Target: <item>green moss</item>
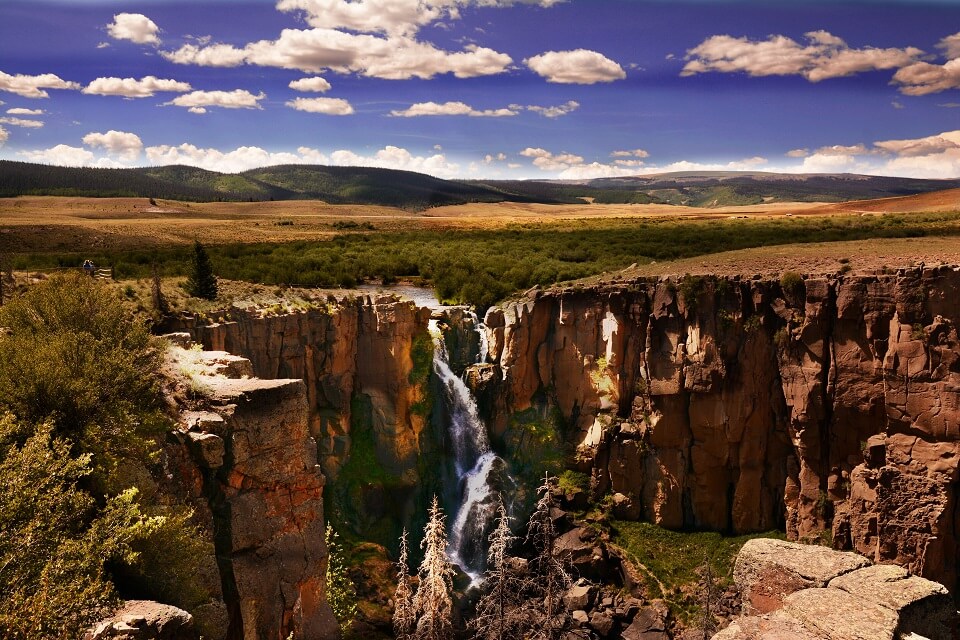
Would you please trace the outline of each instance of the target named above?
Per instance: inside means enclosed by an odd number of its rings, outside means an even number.
[[[589,491],[590,485],[590,477],[586,474],[571,470],[564,470],[558,477],[558,486],[561,491],[565,493],[575,493],[581,491]]]
[[[652,524],[640,522],[612,521],[611,526],[614,542],[625,550],[631,560],[640,565],[650,597],[663,597],[677,617],[684,621],[696,619],[700,607],[694,594],[700,579],[698,570],[708,561],[715,577],[717,591],[721,592],[732,583],[733,566],[738,552],[747,541],[756,538],[769,538],[786,539],[782,532],[771,532],[730,537],[713,532],[678,532],[665,529]]]
[[[420,399],[410,407],[411,412],[426,419],[429,418],[433,405],[433,394],[431,388],[430,381],[434,351],[434,343],[429,333],[421,333],[414,337],[411,350],[411,355],[413,366],[408,377],[409,385],[421,388]]]
[[[558,410],[547,411],[532,407],[526,410],[512,415],[504,436],[504,449],[507,453],[514,475],[518,480],[519,503],[531,506],[534,495],[532,488],[541,485],[544,474],[559,475],[563,469],[565,459],[562,432],[563,422]]]

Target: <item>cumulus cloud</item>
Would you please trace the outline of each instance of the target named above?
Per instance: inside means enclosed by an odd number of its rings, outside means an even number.
[[[95,164],[95,154],[83,148],[60,144],[45,150],[19,151],[18,155],[32,162],[62,166],[91,166]]]
[[[550,51],[525,59],[524,63],[533,71],[552,83],[589,85],[601,82],[610,82],[626,78],[626,73],[618,63],[597,52],[583,49],[568,51]]]
[[[9,115],[22,116],[39,116],[45,114],[44,110],[40,109],[14,108],[10,108],[5,112]]]
[[[45,74],[33,76],[19,74],[11,75],[0,71],[0,91],[10,92],[28,98],[48,98],[50,94],[44,89],[66,89],[73,90],[80,89],[79,83],[64,80],[53,74]]]
[[[496,154],[486,154],[483,160],[483,164],[491,164],[495,162],[501,162],[506,161],[507,157],[505,153],[500,152]]]
[[[799,148],[788,151],[785,155],[791,158],[802,158],[806,157],[810,154],[809,149],[805,148]]]
[[[335,98],[297,98],[293,100],[286,102],[286,106],[304,112],[343,116],[353,114],[354,110],[352,106],[347,100]]]
[[[311,77],[309,78],[304,78],[290,82],[288,86],[292,89],[302,92],[311,92],[324,93],[332,88],[330,83],[322,77]]]
[[[144,145],[139,136],[133,133],[110,130],[106,133],[92,132],[83,137],[83,143],[88,147],[105,149],[109,155],[123,162],[133,162],[139,157]]]
[[[292,69],[313,73],[329,70],[339,73],[357,73],[364,76],[398,80],[414,78],[429,79],[449,72],[460,79],[501,73],[513,62],[509,55],[472,44],[457,52],[449,52],[407,36],[381,36],[351,33],[323,28],[309,30],[285,29],[277,40],[263,40],[238,48],[225,44],[202,46],[188,44],[175,51],[161,52],[162,56],[174,63],[221,67],[232,67],[244,64]]]
[[[839,145],[825,146],[818,149],[814,153],[825,156],[858,156],[867,154],[869,151],[863,143],[853,145]]]
[[[137,13],[119,13],[114,16],[113,22],[107,25],[107,31],[112,38],[119,40],[127,40],[139,44],[160,44],[160,39],[158,35],[160,31],[158,25],[145,15]]]
[[[196,91],[179,96],[164,104],[188,108],[194,113],[205,113],[205,107],[217,107],[229,109],[261,109],[259,102],[267,97],[262,91],[257,96],[248,91],[239,89],[232,91]]]
[[[492,117],[507,117],[516,116],[519,111],[515,108],[505,108],[478,110],[462,102],[448,102],[442,103],[426,102],[424,103],[416,103],[405,109],[391,111],[391,116],[398,117],[449,116]]]
[[[813,31],[805,34],[808,43],[802,44],[784,35],[771,35],[765,40],[752,40],[748,38],[719,35],[709,37],[696,47],[688,50],[681,76],[686,77],[709,72],[732,73],[745,73],[751,76],[798,75],[812,82],[870,71],[902,68],[915,62],[925,53],[916,47],[896,48],[851,48],[844,40],[825,31]]]
[[[900,86],[900,90],[904,95],[919,96],[933,94],[960,87],[960,58],[950,60],[941,65],[928,62],[917,62],[898,70],[892,81]]]
[[[645,158],[649,157],[649,153],[643,149],[634,149],[632,150],[616,150],[611,153],[610,156],[616,158]]]
[[[577,102],[572,100],[563,104],[555,106],[547,106],[529,105],[525,108],[529,111],[537,113],[548,118],[555,118],[567,115],[577,110],[581,105]]]
[[[243,146],[228,152],[212,148],[201,148],[188,143],[177,146],[166,145],[147,147],[145,151],[148,161],[153,165],[186,164],[211,170],[234,173],[265,166],[281,164],[323,164],[343,166],[368,166],[422,172],[441,177],[456,177],[461,169],[458,164],[449,162],[443,154],[424,156],[416,155],[405,149],[393,146],[387,146],[368,156],[348,150],[337,150],[328,154],[310,147],[299,147],[296,152],[270,152],[257,146]]]
[[[25,128],[41,128],[45,125],[42,121],[12,117],[0,117],[0,124],[5,124]]]
[[[411,35],[424,26],[445,19],[458,19],[460,7],[472,5],[483,7],[502,7],[516,4],[517,0],[279,0],[276,6],[279,11],[298,11],[303,12],[309,25],[318,28],[341,29],[365,33],[383,33],[401,35]],[[519,0],[524,3],[550,7],[561,0]]]
[[[2,147],[9,138],[9,132],[4,128],[0,125],[0,147]]]
[[[960,148],[960,130],[917,139],[891,140],[874,142],[874,146],[884,152],[893,154],[902,157],[913,157],[933,155],[942,153],[948,150]]]
[[[532,159],[532,164],[544,171],[557,171],[567,169],[573,166],[584,164],[584,157],[566,152],[555,154],[542,148],[533,148],[529,147],[519,152],[519,155]]]
[[[100,77],[94,80],[81,91],[85,94],[107,96],[121,96],[127,98],[144,98],[154,96],[156,92],[169,92],[182,93],[192,91],[190,83],[182,82],[171,79],[160,79],[151,75],[138,80],[134,78]]]

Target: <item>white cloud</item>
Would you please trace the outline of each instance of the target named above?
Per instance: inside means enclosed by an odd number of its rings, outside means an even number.
[[[145,148],[148,161],[153,165],[185,164],[222,172],[236,173],[259,167],[281,164],[322,164],[342,166],[368,166],[421,172],[440,177],[457,177],[461,169],[458,164],[449,162],[443,154],[424,156],[415,155],[403,148],[387,146],[368,157],[349,150],[337,150],[327,154],[309,147],[299,147],[296,152],[271,152],[255,146],[245,146],[226,152],[211,148],[201,148],[188,143],[177,146],[164,145]]]
[[[799,148],[788,151],[785,155],[792,158],[802,158],[806,157],[810,154],[809,149],[805,148]]]
[[[442,103],[427,102],[414,104],[403,110],[391,110],[391,116],[398,117],[449,116],[492,117],[509,117],[518,115],[518,110],[514,108],[505,108],[478,110],[462,102],[448,102]]]
[[[622,167],[640,167],[645,165],[644,161],[633,159],[617,159],[613,161],[614,165]]]
[[[588,164],[578,164],[565,169],[557,176],[561,179],[592,179],[612,177],[621,177],[631,175],[635,175],[636,171],[608,164],[593,162]]]
[[[736,38],[729,35],[717,35],[706,39],[698,46],[687,51],[686,63],[680,75],[685,77],[708,72],[733,73],[742,72],[752,76],[799,75],[812,82],[853,75],[861,72],[901,68],[916,62],[924,52],[914,47],[898,48],[870,48],[854,49],[841,39],[825,31],[813,31],[806,34],[807,42],[806,46],[784,35],[771,35],[765,40],[755,41],[745,37]]]
[[[532,164],[544,171],[557,171],[567,169],[573,166],[582,165],[584,161],[584,157],[566,152],[555,154],[542,148],[531,148],[529,147],[519,152],[519,155],[533,159]]]
[[[353,114],[354,110],[352,106],[347,100],[335,98],[297,98],[284,104],[288,107],[300,111],[330,115],[344,116]]]
[[[584,49],[578,49],[571,51],[550,51],[524,60],[525,64],[532,70],[552,83],[573,84],[594,84],[600,82],[610,82],[626,78],[626,73],[618,63],[597,52]]]
[[[643,149],[634,149],[632,150],[616,150],[611,153],[610,156],[616,158],[645,158],[649,157],[649,153]]]
[[[301,11],[305,13],[308,24],[317,28],[340,29],[364,33],[383,33],[397,35],[413,35],[423,26],[447,19],[459,19],[459,8],[471,5],[490,8],[510,6],[518,2],[514,0],[279,0],[276,6],[279,11]],[[557,4],[559,0],[518,0],[524,3],[549,7]]]
[[[0,91],[5,91],[29,98],[48,98],[49,94],[43,89],[64,89],[75,90],[81,88],[78,83],[64,80],[53,74],[44,74],[35,76],[23,75],[11,75],[0,71]]]
[[[12,117],[0,117],[0,124],[5,124],[25,128],[41,128],[45,125],[42,121]]]
[[[816,150],[815,154],[826,156],[857,156],[869,154],[869,151],[863,143],[853,145],[835,145],[822,147]]]
[[[9,115],[24,116],[37,116],[44,115],[44,110],[40,109],[14,108],[10,108],[5,112]]]
[[[92,152],[82,148],[68,146],[70,145],[61,144],[45,150],[23,151],[18,152],[18,155],[32,162],[62,166],[90,166],[94,164],[95,156]]]
[[[198,108],[217,107],[229,109],[261,109],[259,102],[267,96],[262,92],[256,96],[248,91],[239,89],[232,91],[196,91],[176,97],[171,101],[164,104],[188,108],[195,113],[203,113]]]
[[[577,102],[572,100],[563,104],[555,106],[545,106],[529,105],[525,108],[529,111],[537,113],[548,118],[555,118],[567,115],[577,110],[581,105]]]
[[[916,62],[897,71],[893,78],[893,82],[900,85],[900,92],[906,95],[919,96],[933,94],[960,87],[960,58],[950,60],[942,65],[925,62]]]
[[[105,49],[110,47],[112,45],[108,42],[101,42],[96,45],[97,50],[98,49]]]
[[[83,137],[83,143],[89,147],[105,149],[109,155],[123,162],[133,162],[139,157],[144,145],[140,137],[133,133],[111,130],[105,133],[92,132]]]
[[[204,107],[189,107],[188,112],[193,114],[202,115],[208,113],[207,109]]]
[[[0,147],[2,147],[9,138],[9,132],[4,128],[0,125]]]
[[[299,70],[314,73],[330,70],[339,73],[352,73],[384,79],[431,78],[439,74],[451,73],[460,79],[502,73],[513,62],[509,55],[472,44],[457,52],[449,52],[406,36],[380,36],[350,33],[330,29],[316,28],[307,30],[285,29],[277,40],[263,40],[248,44],[242,49],[224,44],[201,46],[188,44],[173,52],[161,52],[162,56],[175,63],[206,66],[231,67],[246,64]]]
[[[960,33],[957,33],[944,38],[938,43],[937,48],[943,51],[946,58],[949,60],[960,58]]]
[[[483,160],[483,164],[491,164],[494,162],[501,162],[507,159],[507,155],[501,152],[496,154],[486,154]]]
[[[191,84],[185,82],[181,82],[171,79],[160,79],[151,75],[138,80],[134,78],[100,77],[94,80],[81,91],[85,94],[108,96],[120,96],[128,98],[141,98],[152,97],[157,92],[169,92],[184,93],[192,90]]]
[[[891,153],[901,157],[914,157],[938,154],[948,150],[960,148],[960,131],[954,131],[918,139],[894,140],[881,141],[875,142],[874,146],[884,152]]]
[[[119,13],[114,16],[113,22],[107,25],[107,31],[112,38],[119,40],[127,40],[139,44],[160,44],[160,39],[158,35],[160,31],[158,25],[145,15],[137,13]]]
[[[290,82],[288,86],[292,89],[302,92],[313,92],[324,93],[332,88],[330,83],[322,77],[311,77],[309,78],[304,78]]]

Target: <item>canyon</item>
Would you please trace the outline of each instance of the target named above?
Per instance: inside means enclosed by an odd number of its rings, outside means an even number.
[[[183,318],[178,327],[208,348],[249,358],[252,374],[265,379],[301,379],[306,401],[305,431],[317,444],[327,518],[347,539],[373,541],[392,549],[402,528],[419,529],[428,498],[436,493],[454,510],[459,500],[451,473],[442,393],[432,369],[431,314],[441,333],[450,366],[472,390],[492,448],[517,480],[516,505],[527,504],[538,476],[570,469],[589,477],[589,498],[624,520],[645,520],[670,528],[742,533],[781,529],[791,538],[856,551],[877,564],[895,564],[956,591],[960,528],[960,342],[955,325],[960,317],[960,269],[939,265],[775,279],[737,276],[612,277],[593,283],[534,290],[486,311],[479,340],[476,316],[461,308],[431,310],[386,294],[329,297],[300,308],[259,309],[235,307],[213,316]]]

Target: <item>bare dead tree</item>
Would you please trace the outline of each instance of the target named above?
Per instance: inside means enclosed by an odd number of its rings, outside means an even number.
[[[527,542],[532,544],[537,554],[530,562],[531,573],[534,577],[534,585],[537,589],[536,600],[541,607],[544,622],[533,630],[529,638],[551,640],[559,638],[565,626],[562,596],[571,585],[572,580],[565,564],[557,552],[556,545],[558,534],[551,513],[557,506],[553,494],[556,479],[545,473],[544,483],[536,490],[540,496],[534,512],[530,517],[527,536]]]
[[[416,629],[413,634],[414,640],[449,640],[452,636],[452,599],[454,570],[446,554],[447,540],[445,526],[445,519],[436,496],[434,496],[421,545],[425,552],[424,558],[419,569],[420,582],[414,600],[414,612],[417,619]]]
[[[717,631],[717,624],[713,613],[717,596],[716,591],[716,583],[711,564],[709,558],[705,558],[704,562],[699,571],[700,577],[700,582],[699,587],[702,611],[701,618],[701,624],[703,640],[710,640]]]
[[[168,302],[162,291],[162,282],[160,277],[158,265],[153,262],[152,269],[152,285],[151,290],[153,307],[157,314],[161,319],[170,313],[170,307]]]
[[[398,562],[397,587],[394,598],[395,605],[393,617],[393,627],[397,640],[406,640],[410,638],[416,622],[413,599],[413,594],[410,583],[408,560],[407,532],[404,528],[400,542],[400,554]]]
[[[509,551],[516,539],[512,534],[510,526],[510,519],[501,497],[497,511],[497,526],[488,538],[490,544],[487,555],[488,567],[485,573],[485,585],[489,588],[478,603],[475,617],[470,621],[469,626],[478,640],[511,640],[522,637],[523,610],[520,606],[524,597],[529,590],[529,586],[523,575],[517,569],[517,560],[509,555]]]

